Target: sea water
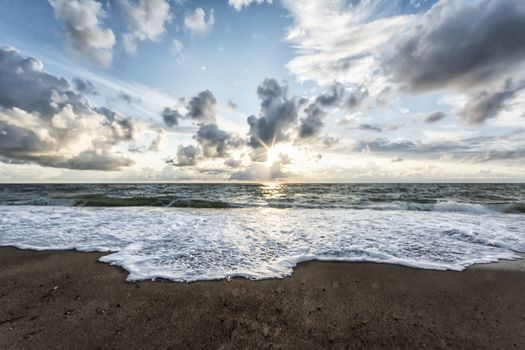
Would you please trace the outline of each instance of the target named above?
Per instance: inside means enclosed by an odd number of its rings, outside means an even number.
[[[36,250],[65,249],[108,252],[100,261],[124,267],[129,273],[128,280],[164,278],[176,281],[191,281],[228,278],[238,276],[254,279],[279,278],[290,275],[294,266],[303,261],[313,260],[363,261],[397,264],[419,268],[461,270],[472,264],[519,258],[518,252],[525,252],[525,185],[515,184],[198,184],[150,184],[76,185],[0,185],[0,245]]]

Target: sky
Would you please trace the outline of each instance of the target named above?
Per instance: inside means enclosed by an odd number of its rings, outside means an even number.
[[[525,182],[525,3],[521,0],[47,0],[0,0],[0,182],[208,182],[288,181],[293,182]]]

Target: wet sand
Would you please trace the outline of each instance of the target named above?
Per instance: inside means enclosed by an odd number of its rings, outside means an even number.
[[[148,348],[203,349],[278,348],[286,349],[359,348],[368,349],[385,348],[524,349],[525,340],[525,271],[507,266],[502,268],[472,268],[462,272],[446,272],[422,270],[383,264],[359,263],[309,262],[297,267],[292,277],[281,280],[252,281],[244,280],[201,282],[186,284],[162,281],[133,283],[125,282],[126,272],[121,269],[97,262],[99,253],[21,251],[13,248],[0,248],[0,349],[143,349]]]

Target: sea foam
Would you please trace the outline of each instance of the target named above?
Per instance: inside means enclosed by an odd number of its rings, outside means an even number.
[[[108,252],[100,261],[124,267],[129,273],[128,280],[142,280],[160,278],[181,281],[220,279],[240,276],[252,279],[279,278],[290,275],[296,263],[309,260],[363,261],[398,264],[419,268],[461,270],[472,264],[519,258],[516,252],[525,252],[525,216],[517,214],[505,214],[473,210],[462,212],[445,212],[454,206],[444,202],[442,211],[424,212],[396,210],[308,209],[284,209],[262,208],[236,209],[183,209],[146,207],[108,208],[78,208],[54,206],[0,206],[0,245],[39,250],[62,249]]]

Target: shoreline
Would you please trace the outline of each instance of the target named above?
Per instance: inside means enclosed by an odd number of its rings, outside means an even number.
[[[213,348],[422,348],[517,348],[525,342],[525,301],[522,296],[525,285],[525,271],[516,269],[516,262],[504,263],[497,268],[487,267],[495,264],[477,265],[460,272],[426,270],[387,264],[308,261],[298,265],[291,276],[285,278],[253,281],[241,278],[187,283],[170,282],[165,280],[134,282],[126,282],[127,271],[119,267],[97,261],[104,253],[88,253],[73,251],[34,251],[0,247],[0,348],[18,349],[33,348]]]
[[[408,269],[439,272],[461,272],[480,269],[521,272],[525,272],[525,253],[514,251],[514,253],[520,257],[516,260],[502,259],[494,262],[478,263],[468,266],[463,270],[459,271],[453,270],[447,270],[417,267],[413,266],[387,262],[369,261],[322,260],[319,259],[305,260],[298,262],[292,269],[292,274],[281,278],[275,277],[260,279],[252,279],[241,276],[232,276],[228,278],[198,280],[192,281],[176,281],[169,279],[160,277],[152,279],[124,281],[128,283],[136,283],[161,281],[171,283],[188,284],[206,282],[216,282],[236,280],[243,280],[255,282],[273,280],[281,280],[291,278],[297,269],[309,264],[314,263],[349,264],[363,264],[382,265],[402,267]],[[46,253],[76,253],[93,255],[97,255],[98,257],[96,262],[120,270],[127,276],[130,272],[122,266],[105,262],[99,261],[99,259],[115,252],[89,251],[83,251],[75,249],[50,249],[40,250],[28,248],[19,248],[15,246],[0,246],[0,258],[3,250],[11,250],[23,252]]]

